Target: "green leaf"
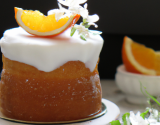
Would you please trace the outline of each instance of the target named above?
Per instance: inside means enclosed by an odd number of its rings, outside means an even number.
[[[152,107],[152,104],[150,99],[147,101],[150,106]]]
[[[83,25],[86,27],[84,28],[89,28],[91,26],[87,24]]]
[[[85,28],[89,28],[91,26],[87,24],[89,23],[87,21],[86,23],[82,23],[82,24]]]
[[[144,88],[141,82],[140,83],[140,89],[143,95],[147,97],[145,98],[148,98],[144,92],[143,93],[143,88],[146,89],[145,86]]]
[[[116,120],[109,123],[112,125],[121,125],[121,124],[119,120]]]
[[[160,106],[160,102],[157,101],[157,99],[148,93],[147,90],[145,90],[146,94],[152,99]]]
[[[83,22],[84,24],[87,23],[87,19],[83,19]]]
[[[149,98],[153,99],[153,101],[155,101],[160,107],[160,102],[158,102],[158,101],[155,97],[151,95],[147,92],[146,87],[144,87],[145,91],[145,93],[146,93],[145,95],[142,89],[142,83],[140,81],[140,86],[141,84],[140,88],[142,93],[146,96],[146,95],[147,94]],[[149,103],[151,104],[150,101]]]
[[[144,120],[146,116],[149,112],[149,109],[144,112],[139,115],[141,116]]]
[[[83,23],[82,24],[85,28],[89,28],[91,26],[89,25],[88,24],[88,23],[86,19],[83,19]]]
[[[123,125],[128,125],[127,122],[128,124],[127,120],[128,121],[130,114],[131,113],[126,112],[128,113],[125,113],[122,117]]]
[[[80,38],[85,41],[86,41],[86,39],[84,35],[80,35]]]
[[[73,36],[76,30],[76,28],[74,27],[72,27],[70,36]]]
[[[146,94],[147,94],[148,97],[150,98],[154,101],[160,106],[160,102],[158,102],[158,100],[156,99],[156,97],[153,96],[148,93],[148,91],[146,90],[146,87],[143,87],[145,89],[145,93],[143,92],[143,90],[142,90],[142,83],[140,82],[140,84],[141,86],[140,86],[141,91],[143,93],[143,95],[145,95],[146,96]],[[150,101],[148,101],[151,106],[151,102]],[[147,93],[145,94],[145,93]]]

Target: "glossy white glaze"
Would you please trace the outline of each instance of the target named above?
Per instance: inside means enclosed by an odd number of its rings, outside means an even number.
[[[101,36],[99,35],[94,35],[90,34],[89,38],[87,38],[87,41],[81,40],[77,32],[73,37],[70,37],[70,29],[67,30],[63,33],[62,34],[55,37],[50,38],[38,37],[31,35],[21,28],[20,27],[7,30],[5,31],[3,36],[0,41],[1,46],[1,50],[5,57],[9,58],[11,60],[18,61],[33,66],[42,71],[48,72],[52,71],[56,69],[64,64],[69,61],[80,61],[84,63],[85,63],[86,67],[90,69],[90,71],[93,71],[95,67],[99,57],[99,55],[103,45],[103,40]]]

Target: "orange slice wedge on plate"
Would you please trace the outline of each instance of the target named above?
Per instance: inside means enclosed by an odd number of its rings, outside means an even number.
[[[145,47],[144,45],[134,42],[134,41],[126,36],[124,38],[122,50],[122,59],[127,71],[135,73],[143,74],[148,75],[160,75],[160,53],[153,50],[153,49]]]
[[[15,12],[15,18],[17,22],[19,25],[20,26],[29,33],[34,35],[41,36],[55,36],[61,33],[73,25],[79,20],[80,16],[81,15],[76,14],[69,17],[67,16],[63,16],[60,20],[59,18],[58,22],[56,21],[55,14],[53,14],[46,16],[40,12],[39,11],[25,10],[16,7],[14,8]]]

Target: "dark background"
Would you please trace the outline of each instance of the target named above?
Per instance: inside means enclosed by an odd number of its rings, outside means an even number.
[[[96,13],[100,16],[100,20],[97,24],[99,25],[98,30],[103,32],[102,36],[104,40],[104,45],[100,56],[99,71],[101,79],[114,79],[116,71],[117,66],[122,65],[121,53],[121,49],[124,35],[126,35],[130,37],[136,41],[156,50],[160,50],[160,0],[88,0],[88,8],[91,15]],[[20,7],[26,9],[38,10],[46,14],[48,10],[58,8],[57,1],[55,0],[26,0],[28,1],[22,0],[5,0],[1,1],[0,13],[1,11],[0,22],[0,37],[2,37],[5,30],[11,28],[18,26],[14,18],[14,7]],[[1,71],[1,66],[0,69]]]

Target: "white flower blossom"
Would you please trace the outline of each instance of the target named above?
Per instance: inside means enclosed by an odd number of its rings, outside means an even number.
[[[88,0],[57,0],[59,3],[59,8],[61,11],[66,13],[66,14],[70,13],[71,14],[77,14],[81,15],[83,19],[83,23],[79,24],[81,25],[77,25],[73,27],[72,28],[71,33],[71,37],[75,32],[77,30],[80,36],[84,41],[85,37],[88,37],[89,36],[89,32],[88,28],[92,25],[95,26],[96,29],[98,26],[98,25],[94,23],[97,22],[99,20],[99,16],[97,14],[91,15],[89,15],[89,10],[88,12],[87,5],[88,7],[87,3],[84,3]],[[56,16],[56,20],[60,19],[60,14],[57,14]],[[63,8],[61,5],[61,4],[68,7],[68,9]],[[96,33],[94,33],[90,32],[95,35],[100,34],[100,32]],[[84,6],[83,6],[79,4],[84,4]]]
[[[155,109],[151,109],[153,110],[150,110],[150,116],[149,117],[144,119],[140,116],[140,112],[137,112],[136,116],[133,112],[134,111],[130,111],[130,115],[129,120],[131,122],[126,124],[128,125],[132,125],[130,124],[135,125],[160,125],[160,122],[157,121],[157,113],[158,109],[157,112]],[[154,111],[155,114],[153,114]]]
[[[157,119],[158,117],[158,110],[154,109],[150,109],[151,115],[150,114],[149,118],[153,118]]]
[[[132,110],[130,113],[130,117],[129,118],[132,125],[148,125],[149,123],[145,118],[145,120],[140,116],[140,112],[137,112],[136,116]]]
[[[60,2],[61,4],[69,7],[78,6],[81,4],[85,3],[87,0],[58,0],[59,4]]]
[[[56,21],[58,22],[59,19],[64,15],[64,11],[63,11],[59,9],[53,9],[49,11],[48,11],[47,15],[50,15],[55,14]]]
[[[93,15],[89,16],[88,15],[87,22],[89,22],[88,25],[94,25],[96,29],[98,26],[98,25],[93,22],[97,22],[99,20],[99,16],[96,14]]]
[[[150,112],[150,116],[148,118],[149,123],[154,123],[152,124],[158,125],[159,124],[160,125],[160,123],[157,123],[157,120],[159,120],[158,110],[156,109],[150,109],[149,112]]]
[[[96,22],[99,20],[99,16],[97,14],[91,15],[89,15],[89,13],[87,9],[87,5],[88,7],[87,3],[85,4],[83,10],[81,7],[80,14],[85,20],[86,18],[86,22],[87,21],[89,25],[93,25],[97,28],[99,26],[94,23]]]
[[[59,20],[60,19],[66,16],[70,17],[71,16],[71,12],[67,9],[61,6],[62,5],[58,3],[59,9],[53,9],[48,11],[47,15],[50,15],[55,14],[56,21],[58,22]]]
[[[69,13],[69,10],[63,7],[62,7],[60,3],[58,3],[59,9],[64,12],[67,13]]]
[[[97,14],[93,14],[95,15],[88,16],[87,21],[90,22],[97,22],[99,20],[99,16]]]
[[[80,14],[81,16],[81,10],[82,12],[83,8],[82,6],[76,6],[78,7],[74,6],[73,7],[69,7],[69,9],[68,10],[74,14]]]
[[[80,24],[81,25],[77,25],[73,26],[78,30],[78,33],[86,36],[87,38],[89,35],[88,28],[84,28],[86,27],[84,26]]]
[[[85,19],[89,18],[88,17],[89,11],[88,13],[87,5],[88,7],[87,3],[85,3],[83,8],[82,6],[80,9],[80,15]]]
[[[99,20],[99,16],[97,14],[91,15],[89,15],[89,10],[88,12],[87,5],[88,7],[87,3],[84,2],[88,1],[86,0],[58,0],[59,2],[60,3],[64,5],[69,7],[69,10],[73,13],[80,14],[84,20],[85,19],[88,23],[90,25],[94,25],[96,29],[98,26],[98,25],[94,23],[97,22]],[[83,3],[85,3],[84,5],[83,7],[79,5]]]

